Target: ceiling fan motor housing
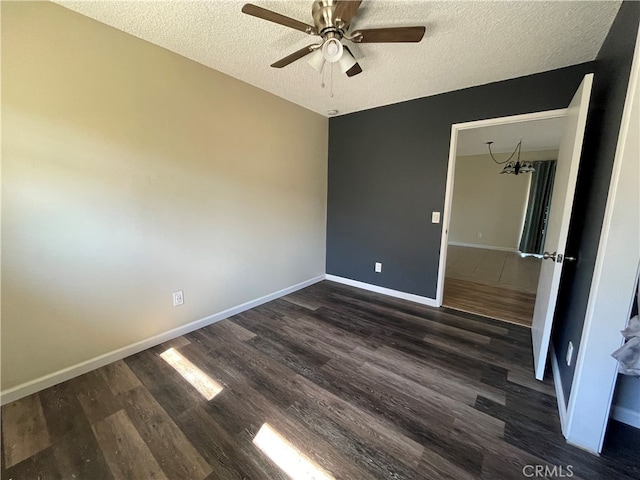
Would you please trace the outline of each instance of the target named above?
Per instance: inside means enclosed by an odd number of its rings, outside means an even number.
[[[313,2],[312,10],[312,14],[315,25],[320,35],[324,39],[327,34],[332,33],[340,40],[349,27],[349,22],[345,23],[342,19],[335,18],[335,12],[336,0],[317,0]]]

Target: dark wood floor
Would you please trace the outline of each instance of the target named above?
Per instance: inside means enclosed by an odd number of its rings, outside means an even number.
[[[535,382],[531,372],[530,330],[445,309],[434,309],[324,281],[316,285],[2,407],[2,479],[64,478],[87,479],[129,478],[136,479],[283,479],[289,477],[260,449],[282,439],[291,451],[317,465],[322,472],[297,478],[376,479],[523,479],[523,468],[540,465],[555,466],[556,479],[571,470],[574,479],[640,479],[640,461],[638,456],[636,430],[614,423],[604,454],[599,458],[566,444],[561,434],[552,384]],[[203,395],[192,384],[203,388],[205,374],[216,382]],[[178,372],[196,366],[199,372],[183,377]]]

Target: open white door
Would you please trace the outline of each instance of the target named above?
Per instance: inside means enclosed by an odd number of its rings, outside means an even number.
[[[542,263],[532,324],[532,335],[535,375],[538,380],[542,380],[544,376],[557,297],[563,263],[565,259],[565,250],[582,147],[589,101],[594,74],[588,74],[584,78],[567,109],[565,131],[560,144],[553,190],[548,220],[545,244],[545,259]]]

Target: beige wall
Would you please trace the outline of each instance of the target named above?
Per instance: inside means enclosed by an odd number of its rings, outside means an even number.
[[[475,156],[461,156],[456,159],[453,196],[449,236],[449,243],[461,243],[517,250],[526,210],[531,174],[514,175],[500,174],[503,167],[494,163],[488,155],[477,155]],[[557,149],[548,151],[522,152],[521,160],[552,160],[557,158]],[[505,155],[497,155],[500,161]],[[482,238],[478,237],[478,233],[482,233]]]
[[[324,273],[328,119],[198,64],[51,3],[2,3],[2,390],[9,388],[304,281]],[[184,290],[185,305],[172,308],[172,291]]]

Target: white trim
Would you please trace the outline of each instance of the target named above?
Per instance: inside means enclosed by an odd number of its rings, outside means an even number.
[[[461,242],[448,241],[448,245],[459,246],[463,247],[483,249],[501,251],[517,253],[519,252],[517,248],[504,247],[498,246],[493,246],[478,244],[473,244]]]
[[[562,434],[566,438],[567,436],[567,409],[561,378],[559,366],[556,353],[552,342],[550,346],[550,352],[552,364],[552,371],[557,401]]]
[[[440,253],[436,294],[436,304],[438,307],[442,306],[443,300],[445,271],[446,269],[446,261],[448,242],[448,234],[452,205],[456,154],[457,146],[458,132],[459,128],[455,125],[452,125],[448,166],[445,195],[445,200],[442,219],[442,227]]]
[[[636,428],[640,429],[640,412],[635,411],[628,408],[618,406],[614,404],[611,414],[611,418]]]
[[[461,123],[452,125],[445,196],[445,200],[442,221],[442,228],[438,274],[436,297],[436,306],[441,306],[443,299],[444,284],[448,238],[448,232],[450,224],[451,208],[453,196],[454,179],[458,132],[464,130],[490,126],[501,125],[557,118],[565,116],[567,109],[558,109],[539,112]]]
[[[500,125],[519,123],[563,117],[566,115],[567,109],[563,108],[561,109],[549,110],[523,114],[514,115],[460,123],[452,125],[459,130],[465,130]]]
[[[362,282],[350,279],[329,274],[325,275],[325,279],[331,281],[382,294],[406,300],[433,307],[437,307],[435,299],[399,291]]]
[[[268,302],[324,280],[325,276],[321,275],[308,280],[239,305],[143,340],[98,356],[14,387],[0,392],[0,404],[5,404],[42,390],[98,368],[180,336],[214,323]]]

